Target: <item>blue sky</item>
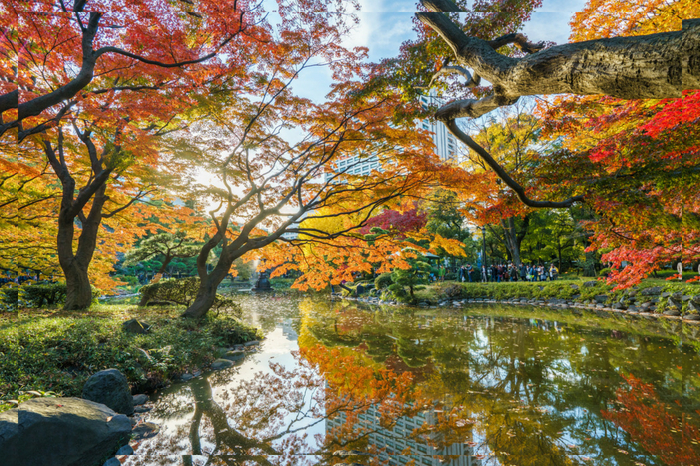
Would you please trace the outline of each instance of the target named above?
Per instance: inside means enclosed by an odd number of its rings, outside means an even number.
[[[358,16],[360,21],[345,42],[345,46],[364,46],[369,48],[369,57],[371,61],[378,61],[384,58],[397,56],[402,41],[413,38],[412,21],[416,0],[359,0],[362,8]],[[542,7],[537,10],[522,30],[534,42],[545,40],[559,44],[568,42],[570,32],[569,21],[574,13],[583,9],[587,0],[544,0]],[[294,87],[299,94],[317,101],[322,101],[330,83],[330,77],[325,70],[315,69],[304,73]]]

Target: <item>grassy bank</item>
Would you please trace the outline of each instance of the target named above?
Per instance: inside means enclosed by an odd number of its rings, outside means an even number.
[[[47,392],[51,391],[64,396],[80,396],[84,382],[91,374],[106,368],[116,368],[125,374],[135,393],[152,390],[166,385],[171,380],[183,373],[210,364],[218,355],[217,347],[226,347],[263,337],[258,330],[247,326],[228,316],[211,317],[200,323],[178,318],[183,309],[175,307],[138,309],[124,305],[97,305],[84,312],[65,312],[54,310],[34,310],[30,313],[0,314],[0,411],[11,408],[5,401],[28,399],[27,391]],[[149,332],[143,336],[122,331],[122,323],[133,317],[152,326]]]
[[[444,300],[481,298],[499,300],[507,300],[512,298],[527,299],[561,299],[575,303],[604,303],[608,305],[619,304],[640,306],[645,303],[653,303],[656,312],[662,312],[670,307],[672,295],[676,295],[676,301],[682,304],[682,311],[690,313],[696,312],[690,308],[688,298],[692,298],[697,302],[696,296],[700,296],[700,285],[696,283],[686,284],[670,282],[646,281],[638,286],[625,290],[613,291],[613,286],[607,284],[603,281],[589,280],[559,280],[547,282],[462,283],[448,281],[429,285],[415,292],[413,300],[406,304],[436,304]],[[369,291],[376,296],[381,295],[384,300],[392,300],[391,293],[384,290],[381,292]]]

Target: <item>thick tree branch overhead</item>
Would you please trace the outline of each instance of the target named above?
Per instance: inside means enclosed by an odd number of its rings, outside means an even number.
[[[472,36],[464,32],[451,13],[465,11],[451,0],[420,0],[424,10],[415,14],[418,20],[431,29],[450,47],[453,56],[444,60],[454,62],[453,70],[438,70],[430,81],[429,87],[440,77],[457,70],[469,81],[464,87],[471,87],[472,81],[481,78],[491,84],[491,91],[486,97],[457,99],[444,105],[436,111],[435,117],[444,123],[455,136],[478,154],[483,161],[514,191],[522,202],[531,207],[566,207],[582,200],[583,196],[575,196],[562,202],[536,201],[528,198],[524,190],[495,160],[489,153],[459,128],[455,120],[459,118],[478,118],[500,107],[511,105],[524,96],[560,94],[605,95],[623,99],[651,99],[680,98],[685,90],[700,89],[700,19],[684,19],[682,30],[638,36],[606,38],[553,46],[545,49],[543,43],[530,43],[522,33],[512,33],[488,40]],[[513,57],[499,53],[497,49],[510,44],[516,45],[526,54],[522,57]]]
[[[512,99],[522,96],[570,93],[584,95],[603,94],[625,99],[680,97],[683,90],[696,88],[700,73],[697,63],[700,51],[692,46],[700,33],[700,19],[684,20],[684,30],[640,36],[608,38],[554,46],[519,58],[508,57],[497,52],[491,43],[498,45],[498,41],[488,41],[468,36],[444,13],[416,13],[419,20],[434,30],[452,48],[455,62],[494,84],[494,93]]]

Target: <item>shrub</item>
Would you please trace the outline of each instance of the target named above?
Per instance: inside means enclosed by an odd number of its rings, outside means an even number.
[[[374,282],[375,284],[375,288],[379,290],[382,290],[390,286],[393,282],[391,277],[391,273],[383,273],[376,277]]]
[[[19,308],[36,308],[56,306],[60,306],[65,302],[66,296],[66,285],[62,283],[49,283],[43,284],[24,285],[20,287],[6,288],[2,289],[0,299],[2,306],[5,310],[16,310]],[[92,302],[96,303],[101,293],[97,288],[92,287]]]
[[[198,277],[189,277],[181,279],[165,279],[158,282],[141,287],[141,299],[140,306],[144,306],[153,301],[165,301],[186,306],[190,306],[196,297],[199,287],[200,281]],[[217,293],[213,304],[211,310],[216,312],[225,311],[237,317],[242,316],[242,309],[233,299],[225,297]]]
[[[55,306],[65,302],[66,294],[66,284],[38,284],[36,285],[26,285],[21,287],[18,298],[21,307],[35,308]]]
[[[11,312],[17,310],[18,298],[20,288],[15,286],[0,289],[0,310]]]

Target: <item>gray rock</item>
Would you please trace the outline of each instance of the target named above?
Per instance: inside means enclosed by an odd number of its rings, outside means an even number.
[[[138,406],[134,407],[134,413],[141,414],[139,413],[144,413],[148,412],[152,410],[152,407],[150,406],[146,406],[140,405],[142,406]]]
[[[252,341],[251,341],[244,343],[245,348],[246,347],[256,346],[260,345],[260,342],[256,340]]]
[[[0,413],[0,456],[3,466],[97,466],[102,464],[105,458],[111,456],[121,446],[128,442],[132,424],[126,416],[117,414],[102,404],[76,398],[34,398],[23,403],[17,408]]]
[[[687,305],[687,309],[690,311],[694,311],[700,313],[700,304],[695,304],[694,302],[690,301]]]
[[[671,293],[669,292],[663,292],[661,295],[662,298],[669,298],[671,295]]]
[[[122,325],[122,330],[129,333],[140,334],[145,334],[149,331],[150,326],[144,323],[140,322],[136,319],[131,319],[126,321]]]
[[[102,465],[105,466],[121,466],[121,462],[115,457],[113,457],[109,459]]]
[[[234,364],[233,362],[227,359],[217,359],[212,363],[211,368],[213,370],[220,370],[228,368],[233,366]]]
[[[680,316],[681,314],[679,310],[671,309],[673,310],[667,310],[663,312],[663,315],[670,316]]]
[[[595,280],[591,281],[584,282],[583,286],[586,287],[594,287],[596,286],[598,282]]]
[[[180,379],[184,382],[186,382],[194,378],[194,377],[192,374],[186,373],[182,375],[181,375]]]
[[[149,398],[147,395],[143,394],[138,394],[132,396],[134,406],[146,404],[149,400]]]
[[[131,433],[133,439],[137,441],[153,437],[159,433],[160,427],[156,424],[149,422],[143,422],[134,427]]]
[[[628,296],[631,298],[636,296],[637,294],[637,290],[633,289],[629,291]]]
[[[687,314],[682,318],[685,320],[696,321],[700,320],[700,315],[696,314]]]
[[[239,350],[231,350],[233,351],[228,351],[223,357],[223,359],[227,359],[233,361],[241,359],[245,357],[245,351]]]
[[[573,289],[578,290],[579,288],[580,287],[576,284],[572,284],[569,286]]]
[[[662,287],[658,286],[653,287],[647,288],[641,291],[641,294],[647,296],[655,295],[659,295],[662,291]]]
[[[82,398],[88,400],[103,404],[115,411],[119,413],[129,415],[133,414],[133,400],[126,377],[116,369],[107,369],[98,372],[90,376],[83,387]]]
[[[669,298],[668,301],[668,305],[673,307],[677,309],[682,309],[682,303],[678,301],[674,298]]]
[[[605,303],[609,299],[608,295],[603,294],[599,294],[594,296],[594,300],[598,303]]]
[[[133,448],[129,445],[125,445],[122,447],[117,451],[115,456],[122,455],[131,455],[135,454]]]

